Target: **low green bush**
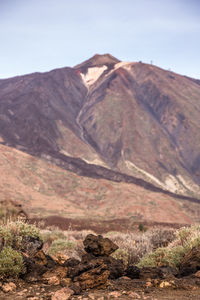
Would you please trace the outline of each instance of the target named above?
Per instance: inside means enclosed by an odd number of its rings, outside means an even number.
[[[39,229],[32,225],[25,223],[21,221],[10,221],[5,224],[0,226],[0,234],[1,246],[2,250],[0,253],[0,277],[7,277],[12,276],[16,277],[23,271],[24,267],[23,258],[21,253],[24,246],[23,238],[26,237],[41,238],[40,236]]]
[[[23,237],[28,236],[41,239],[41,236],[39,230],[35,225],[31,225],[23,222],[21,221],[12,221],[0,226],[0,238],[1,238],[3,242],[3,246],[9,246],[15,248],[13,249],[21,250],[23,246]]]
[[[120,249],[120,248],[118,249],[113,253],[110,255],[114,258],[120,260],[122,260],[124,265],[126,266],[128,265],[129,255],[128,250],[124,249]]]
[[[170,266],[176,268],[178,267],[182,258],[184,257],[186,249],[180,246],[178,246],[171,249],[166,248],[168,247],[158,248],[153,252],[144,256],[140,261],[137,266],[141,268],[142,267],[155,267]]]
[[[61,231],[44,231],[42,234],[42,238],[43,242],[49,244],[49,245],[54,241],[60,239],[64,239],[66,238],[63,232]]]
[[[21,273],[22,273],[24,267],[22,255],[17,251],[8,246],[9,247],[4,247],[2,251],[0,253],[0,275],[4,277],[7,277],[12,276],[16,277]]]
[[[53,255],[55,255],[59,253],[63,253],[65,254],[69,252],[74,249],[76,245],[75,244],[74,242],[62,239],[56,239],[58,240],[54,240],[48,250],[48,254]]]

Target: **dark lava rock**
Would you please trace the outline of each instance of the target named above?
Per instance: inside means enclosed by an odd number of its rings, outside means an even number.
[[[74,258],[70,258],[66,260],[63,264],[63,266],[68,267],[74,267],[80,264],[80,261]]]
[[[46,254],[46,258],[47,262],[45,266],[49,269],[52,268],[54,268],[57,264],[58,263],[54,261],[52,257]]]
[[[105,265],[107,265],[107,268],[110,272],[109,278],[111,279],[115,279],[119,278],[124,275],[124,265],[122,261],[109,256],[109,257],[106,256],[102,258],[104,262]]]
[[[69,273],[68,271],[69,275],[67,275],[71,278],[73,278],[80,275],[81,274],[88,271],[89,270],[96,268],[102,265],[103,264],[103,260],[100,258],[96,258],[86,263],[80,263],[75,266],[70,268],[69,266]]]
[[[162,277],[162,273],[160,269],[161,268],[155,267],[142,267],[144,268],[140,269],[140,278],[143,279],[151,278],[152,279],[160,278]]]
[[[126,274],[125,275],[130,278],[133,279],[139,279],[140,277],[140,269],[136,266],[128,266],[126,272]]]
[[[194,273],[200,270],[200,248],[196,247],[193,247],[189,252],[183,259],[181,262],[179,269],[179,276],[186,276]]]
[[[27,281],[28,282],[33,282],[40,281],[41,279],[41,275],[45,273],[48,269],[46,266],[38,264],[33,261],[33,259],[23,256],[24,266],[24,271],[22,275],[20,277]]]
[[[162,280],[163,279],[169,279],[173,277],[176,277],[178,274],[177,270],[175,268],[168,266],[163,266],[165,267],[160,267],[160,272]]]
[[[80,274],[80,273],[90,269],[90,268],[94,268],[101,265],[102,264],[104,264],[109,271],[110,273],[109,278],[112,279],[116,279],[124,275],[124,266],[122,261],[120,260],[118,260],[110,256],[102,256],[96,257],[93,255],[89,253],[86,253],[86,254],[82,256],[82,259],[80,264],[77,263],[77,265],[69,271],[70,277],[76,276],[78,276],[74,274]],[[66,264],[65,264],[65,266],[70,266]]]
[[[86,263],[87,263],[93,259],[98,258],[91,253],[85,253],[83,256],[82,254],[81,261],[83,264]]]
[[[141,269],[140,270],[139,278],[142,279],[146,279],[148,278],[155,279],[159,278],[164,279],[169,279],[174,278],[178,274],[176,270],[176,269],[173,268],[168,266],[165,266],[161,267],[145,267]]]
[[[109,269],[107,264],[105,264],[102,258],[97,257],[85,263],[80,263],[72,267],[68,267],[68,272],[67,276],[71,278],[72,278],[73,282],[71,287],[77,295],[82,290],[89,289],[107,284],[107,281],[109,277],[110,273]]]
[[[74,278],[74,283],[76,283],[80,286],[81,290],[91,289],[93,288],[107,284],[107,280],[108,280],[110,273],[108,269],[107,271],[107,265],[103,264],[100,264],[100,265],[93,268],[93,267],[89,270],[80,274],[80,275]]]
[[[43,241],[38,238],[34,238],[30,236],[24,236],[22,241],[23,247],[22,251],[28,254],[28,256],[34,256],[38,251],[42,249],[43,245]]]
[[[87,253],[91,253],[95,256],[108,256],[112,253],[118,249],[118,246],[109,239],[108,238],[104,238],[100,235],[97,236],[92,234],[88,234],[83,242],[85,249],[85,250]]]

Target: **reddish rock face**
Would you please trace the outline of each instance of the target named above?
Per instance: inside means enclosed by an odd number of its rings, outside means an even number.
[[[124,63],[108,54],[95,56],[83,63],[72,68],[64,68],[45,73],[36,73],[4,80],[0,80],[0,142],[4,144],[36,156],[44,158],[66,169],[85,176],[134,183],[150,190],[156,190],[155,186],[171,192],[189,196],[195,198],[199,198],[200,170],[200,125],[199,121],[200,105],[200,88],[199,81],[164,70],[154,66],[141,63]]]

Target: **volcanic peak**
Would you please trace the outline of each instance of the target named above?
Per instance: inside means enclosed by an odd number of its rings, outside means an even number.
[[[80,64],[75,66],[74,68],[77,69],[83,69],[91,67],[97,67],[105,65],[109,67],[109,66],[113,66],[121,61],[110,54],[105,54],[99,55],[101,54],[96,54],[89,59]]]

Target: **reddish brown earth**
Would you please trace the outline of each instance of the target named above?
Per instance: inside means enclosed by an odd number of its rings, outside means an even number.
[[[0,80],[0,127],[1,159],[0,195],[2,200],[8,199],[20,201],[31,216],[41,216],[58,215],[66,217],[107,218],[119,218],[130,217],[136,220],[143,219],[148,221],[184,223],[199,221],[200,175],[200,125],[199,121],[200,105],[200,88],[199,81],[164,70],[152,65],[140,63],[123,63],[110,55],[96,55],[87,61],[72,68],[64,68],[45,73],[37,73]]]
[[[78,229],[83,228],[101,227],[103,226],[111,229],[115,226],[123,229],[128,226],[128,228],[138,222],[164,222],[184,224],[189,224],[198,220],[200,213],[199,204],[183,198],[178,198],[153,190],[148,190],[141,186],[133,183],[118,182],[102,179],[97,179],[78,175],[30,155],[6,146],[0,145],[0,172],[4,175],[0,177],[0,197],[1,201],[7,201],[12,200],[21,204],[23,208],[30,218],[43,218],[55,215],[66,219],[52,218],[48,219],[48,225],[58,225],[62,228],[62,222],[68,227],[69,223],[73,223],[73,227]],[[111,221],[116,218],[120,221]],[[103,221],[108,218],[108,223]],[[72,219],[79,219],[73,222]]]
[[[191,276],[185,278],[179,279],[175,279],[173,284],[169,287],[162,288],[158,287],[163,280],[157,280],[156,285],[153,279],[151,285],[152,286],[148,286],[150,281],[146,280],[141,280],[125,278],[120,278],[116,280],[110,280],[108,286],[104,287],[104,289],[94,289],[84,292],[80,295],[72,295],[69,299],[73,300],[77,299],[82,300],[86,299],[103,300],[119,299],[150,300],[189,300],[187,299],[195,300],[199,300],[200,288],[200,282],[199,278]],[[56,286],[39,283],[35,284],[24,284],[19,282],[17,285],[17,290],[7,293],[0,291],[0,299],[13,300],[13,299],[20,300],[28,299],[33,300],[38,300],[42,299],[47,300],[52,300],[52,296],[56,293],[55,292],[62,289],[60,286]]]

